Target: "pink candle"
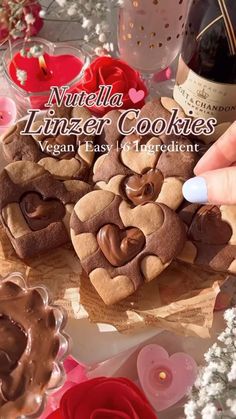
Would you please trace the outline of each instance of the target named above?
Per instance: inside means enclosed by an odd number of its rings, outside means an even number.
[[[0,97],[0,134],[1,134],[11,125],[15,122],[17,114],[15,102],[11,99],[11,98],[3,96],[5,97]]]
[[[164,348],[158,345],[152,344],[143,348],[138,355],[137,364],[138,374],[140,383],[147,398],[157,412],[165,410],[172,406],[182,399],[191,388],[193,385],[197,377],[197,364],[191,356],[185,353],[176,353],[171,356],[168,353]]]

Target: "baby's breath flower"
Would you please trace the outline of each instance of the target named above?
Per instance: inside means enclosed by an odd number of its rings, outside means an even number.
[[[187,419],[196,419],[197,416],[196,415],[197,409],[198,407],[195,401],[191,400],[185,405],[184,411]]]
[[[204,356],[207,365],[199,370],[199,374],[191,394],[189,402],[185,406],[186,419],[223,419],[236,418],[236,354],[235,343],[236,321],[236,309],[231,309],[226,311],[224,317],[226,321],[227,325],[226,329],[219,335],[218,339],[222,344],[215,343]]]
[[[231,324],[236,321],[236,308],[230,308],[232,309],[228,309],[224,314],[224,317],[225,321],[229,324]]]
[[[228,380],[231,382],[236,380],[236,361],[234,361],[231,367],[231,369],[229,373],[228,374]]]
[[[29,13],[25,15],[25,22],[29,25],[33,25],[35,23],[35,19],[33,15],[30,13]]]
[[[228,399],[226,402],[227,407],[229,407],[231,412],[236,416],[236,400]]]
[[[16,76],[18,81],[20,81],[20,84],[23,85],[24,85],[27,79],[27,75],[26,71],[22,70],[17,68],[16,71]]]
[[[39,16],[40,18],[44,18],[46,14],[45,10],[40,10],[39,12]]]
[[[43,45],[36,44],[32,46],[29,51],[31,56],[34,57],[38,58],[39,57],[43,54],[43,49],[44,51]]]
[[[203,408],[201,414],[202,412],[202,419],[215,419],[220,418],[220,414],[218,410],[214,404],[213,403],[209,403]]]

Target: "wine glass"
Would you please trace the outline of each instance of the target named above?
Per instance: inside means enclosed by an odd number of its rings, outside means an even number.
[[[184,33],[187,14],[192,0],[123,0],[123,4],[120,9],[119,18],[118,43],[119,45],[120,57],[130,65],[141,72],[148,85],[150,91],[154,81],[153,76],[160,71],[165,69],[173,62],[180,50]]]

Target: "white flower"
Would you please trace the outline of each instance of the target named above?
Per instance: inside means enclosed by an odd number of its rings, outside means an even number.
[[[44,48],[43,45],[37,45],[39,44],[32,46],[29,51],[29,52],[32,57],[36,57],[36,58],[41,56],[43,53]]]
[[[66,0],[56,0],[56,1],[60,7],[64,7],[66,4]]]
[[[232,413],[236,416],[236,400],[228,399],[226,402],[227,407],[229,407]]]
[[[228,380],[231,382],[236,380],[236,361],[234,361],[231,367],[231,369],[229,373],[228,374]]]
[[[27,79],[27,74],[25,70],[22,70],[17,68],[16,70],[16,74],[17,78],[20,82],[21,85],[24,85]]]
[[[93,25],[93,24],[92,20],[85,18],[83,20],[82,26],[84,29],[88,29],[89,30]]]
[[[41,10],[39,13],[39,17],[42,18],[44,18],[46,14],[45,10]]]
[[[232,324],[235,320],[236,322],[236,308],[231,308],[233,309],[229,309],[225,311],[224,315],[224,319],[225,319],[227,323]]]
[[[192,400],[190,400],[185,406],[184,411],[187,419],[194,419],[196,418],[197,406],[196,402]]]
[[[67,12],[69,16],[72,16],[76,14],[77,8],[76,3],[74,3],[68,8],[68,12]]]
[[[104,43],[106,42],[106,35],[103,33],[99,35],[99,42]]]
[[[220,417],[219,413],[216,407],[213,403],[208,403],[201,412],[202,414],[202,419],[216,419]]]
[[[30,13],[29,13],[25,15],[25,21],[27,24],[28,25],[33,25],[35,23],[35,19],[33,15]]]
[[[215,343],[208,351],[204,356],[206,361],[206,362],[210,362],[212,358],[219,357],[222,355],[222,348]]]
[[[208,395],[216,398],[220,396],[223,392],[224,388],[224,385],[222,383],[218,383],[214,382],[216,383],[211,383],[206,386],[206,391]]]

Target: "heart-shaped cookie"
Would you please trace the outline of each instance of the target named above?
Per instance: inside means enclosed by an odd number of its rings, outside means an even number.
[[[180,401],[192,387],[197,377],[197,364],[191,356],[185,353],[176,353],[170,357],[168,353],[163,347],[155,344],[151,344],[143,348],[138,355],[137,364],[138,374],[140,383],[147,398],[157,412],[165,410]]]
[[[99,231],[97,235],[97,240],[100,247],[103,253],[106,258],[112,265],[116,267],[123,266],[135,257],[143,248],[145,244],[145,239],[144,235],[141,230],[137,228],[121,229],[117,226],[113,224],[105,224]]]
[[[201,242],[207,244],[218,245],[222,245],[226,244],[230,241],[232,234],[232,229],[230,225],[226,222],[222,220],[222,215],[219,207],[212,205],[203,205],[197,212],[190,226],[189,231],[189,235],[190,239],[197,242]]]
[[[161,191],[164,179],[162,173],[157,169],[153,170],[150,170],[142,175],[133,175],[128,177],[124,179],[123,185],[123,189],[126,196],[134,205],[139,205],[149,201],[155,201],[159,195]]]
[[[25,219],[31,230],[35,231],[40,230],[45,228],[52,223],[60,221],[64,218],[66,212],[64,205],[60,201],[56,199],[52,199],[44,200],[40,194],[33,192],[24,195],[20,202],[20,207]]]

